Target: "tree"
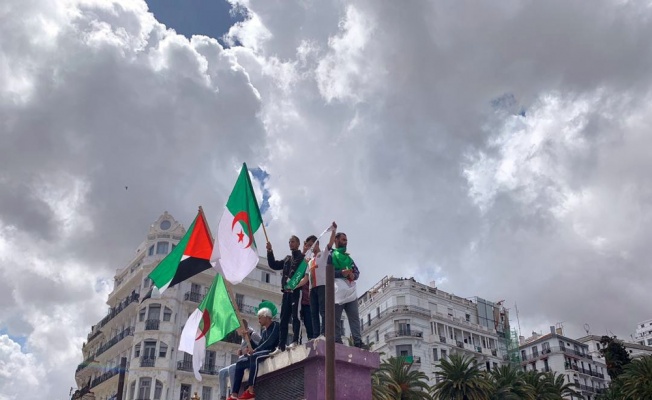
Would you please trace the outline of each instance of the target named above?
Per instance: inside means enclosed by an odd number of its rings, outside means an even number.
[[[621,392],[624,398],[639,399],[652,399],[652,356],[646,356],[635,360],[625,366],[623,372],[618,378],[621,382]]]
[[[515,400],[532,399],[532,390],[530,386],[526,384],[523,378],[523,372],[518,368],[510,364],[511,365],[505,365],[491,371],[489,378],[491,381],[492,386],[490,396],[491,400]]]
[[[601,346],[600,353],[605,359],[608,373],[612,380],[614,380],[622,373],[625,366],[631,362],[629,354],[623,345],[621,341],[616,338],[616,336],[611,337],[607,336],[602,336],[600,342]]]
[[[570,396],[582,397],[581,393],[577,392],[575,384],[566,382],[564,374],[558,374],[554,372],[548,372],[544,374],[544,380],[546,380],[552,389],[553,396],[559,399]]]
[[[546,375],[541,372],[531,370],[523,373],[523,381],[529,386],[531,393],[531,400],[555,400],[559,398],[555,396],[555,392],[549,379],[546,379]]]
[[[457,354],[453,354],[447,359],[442,359],[440,363],[440,371],[436,374],[444,379],[434,386],[434,393],[442,400],[489,400],[491,392],[491,385],[490,381],[478,367],[475,358],[463,356]]]
[[[429,391],[428,379],[425,373],[416,370],[412,370],[412,363],[406,362],[404,358],[391,357],[382,362],[379,369],[372,376],[372,398],[375,400],[432,400]]]

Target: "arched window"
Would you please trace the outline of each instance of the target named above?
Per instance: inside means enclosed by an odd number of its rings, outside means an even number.
[[[158,380],[156,380],[155,387],[154,396],[154,400],[159,400],[161,399],[163,386],[162,382]]]
[[[142,377],[144,378],[140,378],[139,384],[138,395],[138,399],[148,399],[150,398],[151,386],[151,381],[152,379],[148,377]]]
[[[158,242],[156,246],[156,254],[168,254],[169,244],[168,242]]]
[[[134,400],[136,384],[136,381],[134,381],[130,384],[129,393],[129,400]]]

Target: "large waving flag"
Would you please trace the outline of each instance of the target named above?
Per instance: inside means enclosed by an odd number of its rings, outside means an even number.
[[[262,224],[262,218],[246,165],[244,163],[234,188],[228,200],[219,225],[211,260],[217,262],[215,266],[219,273],[223,274],[224,278],[233,284],[238,284],[254,269],[258,262],[259,257],[255,241],[254,234]]]
[[[152,271],[148,277],[153,281],[153,285],[162,293],[167,288],[185,280],[201,272],[211,268],[210,259],[213,248],[213,242],[201,207],[197,216],[182,239],[176,246]]]
[[[179,350],[193,355],[193,369],[195,377],[199,381],[203,380],[199,372],[204,360],[206,348],[216,342],[221,340],[234,330],[241,326],[221,275],[217,274],[209,292],[199,306],[189,317],[185,325],[180,338]]]

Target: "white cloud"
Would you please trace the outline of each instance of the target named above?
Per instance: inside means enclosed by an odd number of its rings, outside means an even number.
[[[290,233],[303,237],[320,231],[333,219],[349,234],[350,248],[362,270],[360,287],[369,287],[387,274],[437,280],[443,290],[518,304],[524,330],[546,330],[549,322],[564,321],[571,333],[581,334],[584,323],[625,336],[648,311],[640,300],[647,294],[650,224],[649,136],[652,53],[647,45],[652,34],[651,11],[639,2],[504,2],[500,7],[460,1],[444,6],[421,2],[273,2],[258,0],[239,2],[252,17],[229,30],[228,40],[244,45],[223,49],[215,39],[197,36],[187,40],[157,22],[141,0],[41,2],[15,0],[0,6],[6,16],[0,30],[0,322],[11,337],[26,337],[26,351],[4,336],[1,343],[17,365],[32,366],[40,384],[0,388],[5,398],[37,388],[62,398],[67,395],[88,329],[102,317],[113,271],[130,257],[151,222],[165,209],[186,224],[202,204],[211,223],[216,223],[241,162],[263,167],[270,175],[265,185],[271,193],[267,232],[280,255]],[[70,326],[63,342],[55,327],[59,320]]]

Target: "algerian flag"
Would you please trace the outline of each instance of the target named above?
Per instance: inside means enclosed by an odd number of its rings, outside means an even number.
[[[162,293],[167,288],[185,280],[201,272],[211,268],[210,258],[213,248],[213,244],[204,215],[202,210],[200,209],[197,216],[182,239],[174,248],[152,271],[148,277],[153,281],[153,285]],[[149,293],[145,298],[149,297]]]
[[[222,276],[217,274],[209,292],[199,306],[189,317],[185,325],[180,338],[179,350],[193,355],[193,369],[195,377],[198,381],[202,380],[199,370],[203,364],[206,348],[221,340],[234,330],[241,326],[227,290]]]
[[[244,163],[234,188],[228,200],[223,214],[220,221],[211,259],[219,273],[223,274],[224,278],[233,284],[238,284],[254,269],[258,262],[259,258],[255,241],[254,234],[262,224],[262,219],[256,198],[252,186],[246,164]]]

